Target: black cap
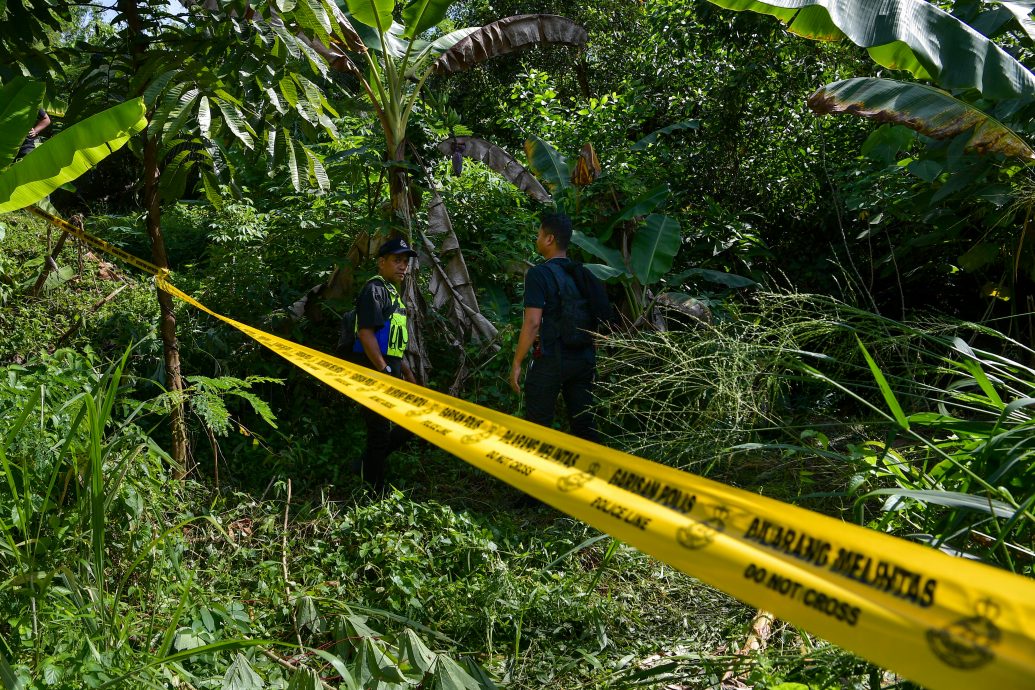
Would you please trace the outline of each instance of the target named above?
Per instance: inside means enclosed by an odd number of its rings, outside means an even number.
[[[410,257],[416,257],[417,253],[411,248],[404,238],[400,237],[396,237],[388,240],[380,246],[377,252],[377,257],[380,258],[390,254],[404,254]]]

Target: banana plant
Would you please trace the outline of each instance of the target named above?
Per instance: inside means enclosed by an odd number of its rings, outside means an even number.
[[[388,192],[395,231],[413,240],[416,190],[410,173],[416,166],[410,161],[407,134],[411,116],[425,97],[424,87],[433,75],[444,76],[469,69],[482,62],[538,45],[564,45],[579,48],[589,39],[583,28],[565,17],[541,14],[508,17],[481,27],[467,27],[444,32],[438,29],[455,0],[345,0],[342,9],[333,16],[337,29],[326,42],[312,41],[309,45],[326,59],[331,68],[352,75],[376,117],[385,138],[384,160],[389,167]],[[447,311],[458,330],[483,338],[495,331],[480,312],[459,243],[449,242],[434,250],[440,255],[432,259],[436,304],[441,308],[447,303],[454,305]],[[305,313],[313,297],[337,297],[351,292],[354,265],[338,265],[327,284],[313,288],[290,310],[297,314]],[[429,365],[423,345],[423,314],[418,309],[412,319],[411,345],[418,358],[413,367],[420,381],[424,379]],[[443,204],[435,204],[436,221],[429,234],[450,226]],[[421,304],[414,280],[406,281],[407,303]],[[367,245],[355,244],[352,252],[364,258]],[[416,245],[428,248],[423,237]],[[447,237],[456,237],[449,231],[441,232]]]
[[[788,31],[806,38],[831,41],[846,39],[866,49],[873,60],[885,68],[909,71],[916,79],[929,80],[946,89],[975,89],[988,99],[1004,100],[1015,98],[1029,100],[1035,92],[1035,76],[1021,63],[983,34],[927,0],[890,0],[883,3],[864,0],[710,0],[715,5],[737,11],[750,11],[774,16],[787,25]]]
[[[128,142],[131,136],[146,127],[142,99],[126,101],[66,128],[13,165],[15,154],[36,118],[37,111],[43,99],[44,85],[19,76],[0,87],[0,197],[0,214],[24,208],[36,203],[58,188],[74,180]]]
[[[997,153],[1027,162],[1035,162],[1035,151],[1017,132],[996,118],[940,89],[928,85],[880,78],[853,78],[832,83],[820,88],[809,97],[808,106],[817,114],[850,114],[884,123],[902,124],[934,140],[944,140],[966,135],[964,150],[981,154]]]
[[[909,71],[916,79],[932,82],[935,86],[876,78],[859,78],[840,81],[820,88],[809,98],[809,106],[818,114],[850,114],[878,121],[900,123],[936,140],[970,133],[965,149],[981,153],[994,152],[1031,161],[1032,149],[1010,124],[957,97],[974,90],[984,98],[985,108],[992,103],[1008,118],[1035,99],[1035,74],[979,30],[925,0],[893,0],[879,4],[862,0],[709,0],[716,5],[738,11],[748,10],[777,17],[791,33],[817,40],[849,40],[866,49],[876,63],[886,68]],[[1031,43],[1031,2],[1002,2],[1003,11],[974,15],[974,26],[982,26],[987,33],[1000,33],[1011,19]]]

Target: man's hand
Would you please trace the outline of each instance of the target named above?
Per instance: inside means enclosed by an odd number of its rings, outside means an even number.
[[[515,361],[512,365],[509,381],[510,386],[515,393],[519,395],[521,394],[520,378],[522,371],[522,366],[520,362]]]
[[[410,383],[417,384],[416,379],[414,374],[412,370],[404,360],[401,364],[401,371],[403,375],[403,379]]]
[[[532,347],[538,335],[542,318],[542,308],[525,307],[523,317],[522,324],[515,350],[509,382],[512,389],[516,394],[521,395],[521,387],[520,382],[522,362]]]

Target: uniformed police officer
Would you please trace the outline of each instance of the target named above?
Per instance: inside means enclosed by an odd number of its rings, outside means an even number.
[[[364,285],[356,300],[356,336],[351,360],[359,364],[413,383],[416,379],[404,358],[408,341],[406,308],[400,296],[400,288],[409,268],[410,259],[417,255],[403,238],[399,237],[386,241],[377,252],[377,274]],[[412,438],[411,433],[366,407],[361,407],[367,431],[366,447],[361,460],[362,477],[379,493],[384,489],[388,455],[399,448]]]

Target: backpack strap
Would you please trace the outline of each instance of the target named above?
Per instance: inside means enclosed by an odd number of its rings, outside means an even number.
[[[584,298],[582,292],[572,276],[560,265],[547,261],[543,265],[549,268],[551,273],[554,277],[555,282],[557,283],[558,291],[562,299],[566,295],[575,295]]]

